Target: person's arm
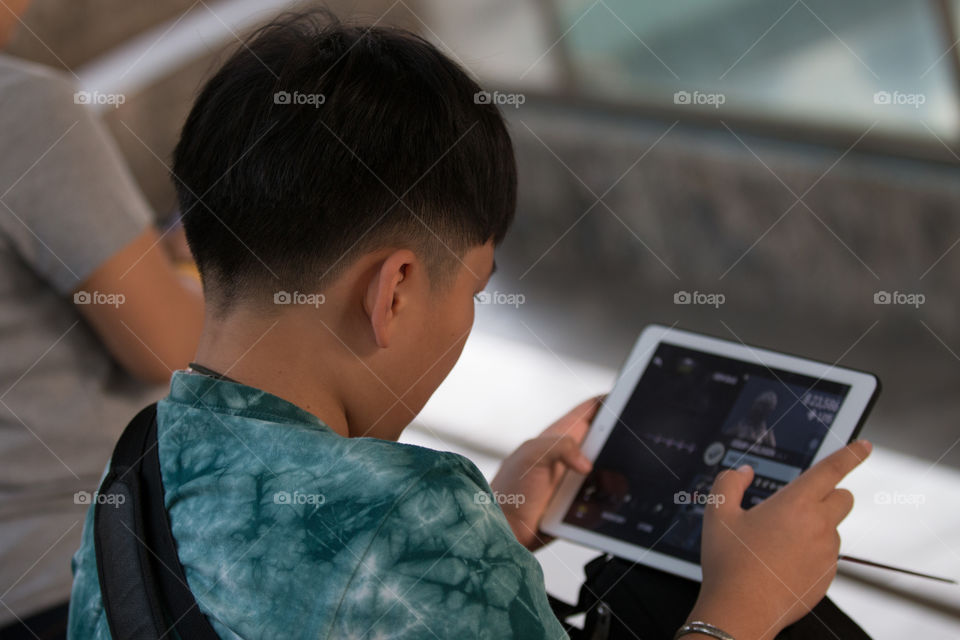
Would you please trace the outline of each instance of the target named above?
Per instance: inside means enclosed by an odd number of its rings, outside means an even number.
[[[73,293],[76,307],[96,332],[113,357],[133,376],[150,383],[163,383],[168,381],[172,370],[185,367],[193,356],[203,325],[203,301],[199,284],[179,274],[164,250],[157,231],[148,229],[104,262]]]
[[[78,100],[72,83],[60,73],[25,63],[16,80],[0,88],[0,134],[7,152],[0,154],[0,190],[5,190],[0,211],[0,233],[43,281],[66,299],[71,299],[117,361],[134,376],[150,382],[166,382],[171,369],[187,365],[200,333],[202,307],[199,290],[180,281],[152,226],[153,215],[109,133],[98,119]]]
[[[848,490],[835,488],[837,484],[869,455],[872,447],[867,441],[858,441],[825,458],[768,499],[746,511],[740,506],[745,490],[754,478],[751,467],[720,473],[712,492],[723,500],[705,511],[701,556],[703,580],[698,599],[687,621],[697,620],[714,625],[740,640],[766,640],[774,638],[781,630],[807,614],[824,596],[836,573],[840,542],[837,527],[853,508],[853,496]],[[709,637],[701,634],[689,634],[683,639],[698,640]]]
[[[811,610],[824,595],[835,574],[840,544],[837,527],[853,507],[853,495],[835,486],[870,453],[871,445],[861,440],[829,456],[762,503],[746,511],[740,507],[745,491],[754,477],[751,467],[719,474],[712,491],[723,500],[705,511],[701,558],[704,577],[699,596],[687,622],[698,621],[714,625],[741,640],[768,640]],[[599,397],[580,404],[537,437],[527,441],[505,460],[490,486],[508,498],[523,495],[523,500],[505,500],[501,506],[518,540],[532,550],[550,540],[537,527],[550,498],[568,467],[587,474],[592,463],[578,450],[600,401]],[[690,633],[683,639],[702,640],[710,636]]]

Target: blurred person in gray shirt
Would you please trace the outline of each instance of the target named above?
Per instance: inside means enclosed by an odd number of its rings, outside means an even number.
[[[59,637],[64,631],[71,580],[71,556],[79,546],[84,514],[118,436],[137,410],[163,395],[172,369],[185,367],[193,355],[204,317],[199,285],[185,281],[165,252],[151,212],[104,127],[75,95],[77,88],[60,72],[0,53],[0,324],[0,637]],[[7,0],[0,12],[0,47],[5,46],[28,2]]]

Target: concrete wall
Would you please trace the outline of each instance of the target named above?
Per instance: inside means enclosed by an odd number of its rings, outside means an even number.
[[[949,250],[960,238],[960,181],[956,167],[765,139],[679,123],[651,149],[672,123],[572,110],[533,99],[518,110],[508,109],[520,166],[521,185],[517,224],[499,259],[511,276],[501,285],[530,293],[544,320],[566,327],[552,330],[550,347],[615,366],[643,324],[661,322],[802,354],[878,373],[886,386],[874,421],[883,436],[935,459],[949,449],[959,435],[960,329],[956,292],[960,247]],[[675,305],[673,297],[677,291],[721,293],[727,298],[721,307]],[[878,291],[923,293],[927,301],[920,307],[873,304]],[[591,206],[645,152],[646,156],[602,199],[606,204]],[[812,186],[803,204],[791,205]],[[960,463],[957,447],[948,456]]]

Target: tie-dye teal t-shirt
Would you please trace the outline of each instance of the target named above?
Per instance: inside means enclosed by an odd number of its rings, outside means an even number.
[[[371,438],[344,438],[295,405],[254,388],[193,373],[176,372],[169,396],[158,405],[158,445],[166,503],[181,562],[199,606],[221,638],[424,638],[559,639],[567,637],[548,605],[541,569],[534,556],[517,542],[478,468],[460,455]],[[74,582],[70,606],[69,637],[74,640],[103,639],[111,637],[101,601],[92,536],[92,508],[87,516],[81,546],[74,558]]]

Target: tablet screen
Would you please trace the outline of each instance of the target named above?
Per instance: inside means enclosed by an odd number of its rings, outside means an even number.
[[[699,564],[702,517],[705,508],[718,498],[708,495],[717,473],[749,463],[755,470],[755,479],[744,495],[743,507],[748,509],[800,474],[812,462],[850,389],[848,385],[661,342],[570,506],[562,522]]]

